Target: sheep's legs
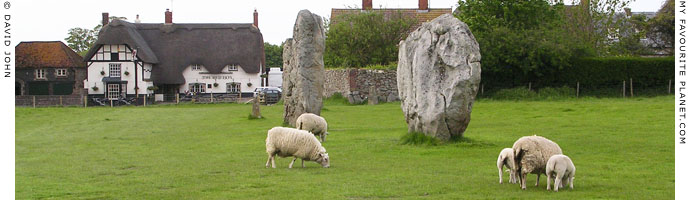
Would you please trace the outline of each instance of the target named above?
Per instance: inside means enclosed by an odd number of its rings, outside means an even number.
[[[269,168],[271,160],[271,156],[269,153],[268,158],[268,159],[265,166],[267,167],[265,168]]]
[[[547,191],[551,189],[551,186],[550,188],[551,184],[552,176],[551,175],[547,173]],[[557,187],[555,184],[554,187]]]
[[[293,168],[292,167],[294,163],[297,158],[298,157],[294,157],[290,164],[289,163],[289,168]]]
[[[499,182],[501,185],[503,181],[502,178],[503,173],[501,168],[503,167],[498,167],[499,177]]]
[[[538,186],[539,181],[540,177],[541,174],[537,174],[537,178],[536,181],[535,186]]]
[[[569,176],[569,181],[571,191],[573,188],[573,184],[574,178],[572,175],[570,178]]]
[[[272,163],[272,168],[276,168],[275,159],[275,155],[271,155],[271,159],[270,159]]]
[[[301,159],[301,164],[303,169],[305,167],[304,163],[304,159]]]
[[[526,173],[521,173],[520,178],[521,183],[521,187],[524,191],[526,188]]]
[[[559,188],[559,187],[562,183],[563,175],[563,173],[557,173],[555,178],[554,187],[554,191],[557,192]]]

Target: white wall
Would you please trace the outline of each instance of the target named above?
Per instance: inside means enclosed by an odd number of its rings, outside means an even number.
[[[122,59],[127,59],[127,60],[112,62],[92,62],[88,67],[87,74],[88,72],[88,78],[84,86],[84,87],[88,89],[88,94],[105,94],[106,88],[102,80],[105,77],[111,76],[109,68],[109,63],[117,63],[121,64],[120,76],[122,81],[127,81],[127,94],[135,94],[135,82],[138,82],[138,94],[145,94],[154,92],[152,91],[148,91],[146,87],[154,85],[149,81],[143,81],[145,73],[142,69],[141,62],[137,67],[137,76],[135,73],[134,64],[131,60],[131,53],[125,45],[103,45],[98,52],[102,52],[105,48],[110,48],[111,50],[124,48],[124,52],[118,56]],[[92,60],[106,60],[110,59],[110,55],[96,53],[92,58]],[[143,64],[150,69],[152,64]],[[93,90],[94,86],[98,87],[97,91]],[[129,75],[125,75],[125,72],[129,72]],[[147,75],[150,77],[150,71]],[[100,74],[104,71],[104,75]],[[135,81],[135,75],[137,79]]]
[[[268,86],[273,87],[278,87],[282,86],[282,73],[281,68],[270,68],[270,70],[268,76],[268,82],[269,80]]]
[[[207,85],[209,84],[218,83],[218,87],[206,88],[206,93],[227,93],[227,83],[236,82],[241,83],[241,92],[253,92],[256,87],[260,87],[261,82],[260,73],[246,73],[242,68],[238,66],[236,71],[229,71],[227,66],[223,68],[221,74],[209,74],[204,66],[200,71],[193,71],[191,66],[189,66],[183,71],[183,75],[185,78],[185,83],[180,88],[179,92],[183,93],[190,90],[189,85],[191,83],[203,83]],[[252,83],[252,85],[248,87],[247,83]]]

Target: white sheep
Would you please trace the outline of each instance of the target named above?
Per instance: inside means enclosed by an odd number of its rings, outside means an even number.
[[[525,136],[519,139],[514,143],[513,148],[515,152],[515,163],[517,164],[516,169],[521,188],[526,190],[526,176],[528,173],[537,174],[537,180],[535,186],[537,186],[539,182],[539,178],[541,174],[546,174],[546,164],[549,158],[554,155],[562,154],[561,148],[554,142],[543,137],[534,135],[535,136]]]
[[[327,131],[328,126],[326,120],[322,117],[315,114],[309,113],[303,113],[297,118],[296,123],[296,127],[297,129],[309,131],[320,138],[321,142],[325,142],[326,137],[329,133]]]
[[[268,131],[266,142],[266,151],[268,155],[268,159],[266,165],[267,169],[269,167],[269,163],[271,163],[272,168],[276,168],[275,161],[275,155],[282,157],[294,156],[294,158],[288,167],[291,169],[295,161],[298,158],[302,159],[302,167],[304,167],[304,161],[314,161],[327,168],[330,166],[328,153],[318,140],[310,133],[306,131],[291,128],[279,127],[274,127]]]
[[[547,190],[550,190],[551,180],[554,179],[554,191],[558,191],[559,188],[561,188],[565,185],[570,184],[570,189],[573,189],[573,183],[575,172],[575,167],[572,161],[568,156],[562,155],[552,155],[548,161],[546,166],[547,186]]]
[[[500,153],[497,160],[497,166],[499,173],[499,183],[503,184],[502,183],[503,181],[502,177],[503,173],[503,166],[506,166],[509,170],[510,168],[510,178],[509,183],[516,183],[516,176],[514,156],[514,152],[512,148],[504,148]]]

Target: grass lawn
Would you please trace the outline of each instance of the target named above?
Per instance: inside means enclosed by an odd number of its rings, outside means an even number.
[[[276,158],[277,169],[266,169],[265,136],[269,128],[282,125],[282,106],[262,106],[263,120],[248,120],[252,105],[223,104],[207,105],[165,105],[145,107],[35,108],[16,108],[16,195],[18,199],[56,198],[61,199],[239,199],[351,199],[374,198],[488,199],[673,199],[674,193],[673,96],[650,98],[622,99],[576,99],[556,101],[501,101],[481,100],[475,103],[469,128],[465,134],[467,141],[436,146],[400,145],[400,138],[408,130],[398,103],[354,106],[327,103],[322,114],[328,121],[330,135],[324,145],[331,157],[331,168],[322,168],[317,163],[308,162],[305,168],[287,169],[290,158]],[[544,136],[558,143],[565,154],[571,157],[577,168],[573,190],[563,189],[557,193],[546,191],[546,178],[542,176],[539,186],[534,187],[535,175],[528,175],[528,189],[522,192],[517,184],[498,184],[496,160],[501,149],[512,145],[519,137],[534,134]],[[504,173],[504,180],[508,181],[508,173]]]

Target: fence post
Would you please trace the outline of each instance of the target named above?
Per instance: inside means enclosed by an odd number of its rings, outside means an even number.
[[[63,106],[63,98],[61,95],[59,98],[60,106]]]
[[[627,97],[626,96],[625,92],[626,94],[626,87],[625,89],[626,85],[626,81],[624,79],[623,84],[623,98]]]
[[[633,80],[634,79],[630,78],[630,93],[631,97],[634,97],[633,88]]]
[[[672,80],[669,80],[668,89],[668,94],[671,94],[671,90]]]
[[[147,95],[145,96],[144,97],[144,101],[143,99],[144,105],[145,108],[146,106],[147,101],[146,103],[147,100],[147,96],[149,96]]]
[[[113,106],[113,102],[114,101],[110,100],[110,105],[111,109]]]
[[[87,96],[83,96],[84,107],[86,108],[87,106],[87,98],[88,100]]]
[[[531,91],[531,82],[529,82],[528,86],[528,90]]]
[[[484,93],[484,84],[482,84],[481,87],[481,94],[483,97]]]
[[[35,96],[32,96],[32,103],[34,109],[36,106],[36,101]]]
[[[179,104],[179,93],[176,93],[176,104]]]
[[[576,92],[576,98],[579,98],[579,82],[577,82],[576,86],[577,84],[576,89],[577,87]]]

